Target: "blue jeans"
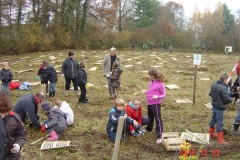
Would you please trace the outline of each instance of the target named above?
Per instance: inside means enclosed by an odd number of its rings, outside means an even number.
[[[1,87],[1,91],[4,92],[6,86],[6,93],[9,95],[10,92],[9,89],[10,82],[2,82]]]
[[[47,128],[47,130],[49,133],[54,130],[52,129],[54,128]],[[48,121],[50,120],[45,120],[44,123],[44,125],[50,122]]]
[[[216,132],[219,133],[217,132],[222,132],[223,122],[223,112],[225,111],[215,108],[214,106],[212,109],[212,119],[209,124],[210,128],[213,128],[216,123]]]
[[[51,92],[55,91],[55,86],[57,82],[50,82],[49,92],[50,91]]]
[[[107,78],[108,84],[108,88],[110,88],[108,89],[113,88],[109,85],[110,79]]]

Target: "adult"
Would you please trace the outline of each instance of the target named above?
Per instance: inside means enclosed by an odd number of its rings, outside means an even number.
[[[211,96],[212,101],[211,103],[213,107],[212,108],[212,118],[209,124],[209,133],[211,138],[216,137],[217,137],[218,140],[218,144],[222,144],[225,145],[227,144],[224,139],[224,135],[222,127],[223,127],[223,123],[224,111],[227,107],[227,104],[232,102],[232,98],[229,96],[228,89],[228,81],[229,75],[225,73],[221,75],[219,80],[212,84],[209,96]],[[215,134],[214,136],[215,126],[216,125],[217,136]]]
[[[2,160],[4,156],[4,127],[3,122],[1,116],[0,119],[0,159]]]
[[[78,61],[74,58],[74,54],[71,50],[68,54],[69,57],[66,59],[64,61],[62,65],[62,76],[65,77],[65,87],[66,93],[65,91],[65,96],[68,96],[69,94],[70,86],[71,80],[74,86],[74,89],[77,95],[79,95],[77,82],[76,78],[77,79],[79,67]]]
[[[161,46],[161,52],[164,52],[164,43],[162,43]]]
[[[116,48],[111,48],[110,50],[110,54],[106,54],[103,61],[102,66],[102,72],[104,77],[106,77],[107,74],[111,74],[112,69],[113,65],[114,62],[117,61],[120,63],[120,67],[122,66],[120,58],[117,56],[116,52],[117,52]],[[113,88],[112,87],[108,85],[109,90],[110,98],[114,97],[113,90]],[[108,82],[110,82],[110,79],[107,79]]]
[[[14,112],[18,114],[23,122],[26,122],[30,121],[32,126],[41,127],[42,125],[43,124],[39,122],[39,115],[37,115],[38,111],[38,104],[39,104],[43,101],[44,97],[44,93],[43,92],[39,92],[35,94],[27,94],[22,96],[16,103],[13,109]]]

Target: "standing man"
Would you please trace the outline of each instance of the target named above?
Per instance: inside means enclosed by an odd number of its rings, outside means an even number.
[[[71,80],[74,86],[74,89],[77,95],[80,95],[78,91],[78,87],[76,77],[77,79],[79,67],[78,61],[74,58],[74,54],[71,50],[68,54],[69,57],[66,59],[64,61],[62,65],[62,76],[65,77],[65,87],[66,93],[65,91],[65,96],[68,96],[69,94],[70,86]]]
[[[212,103],[212,119],[210,122],[209,127],[210,125],[209,132],[211,138],[216,137],[217,137],[218,141],[218,144],[228,145],[227,144],[224,140],[224,134],[222,129],[223,125],[223,121],[224,111],[227,107],[227,104],[232,102],[232,98],[229,96],[228,91],[228,81],[229,76],[227,73],[223,73],[220,77],[220,80],[212,84],[210,94],[209,92],[209,96],[211,96],[212,100],[211,105]],[[217,136],[214,134],[215,128],[215,123],[216,125]]]
[[[38,121],[39,119],[39,115],[37,115],[38,111],[38,104],[39,104],[43,101],[44,97],[44,93],[43,92],[39,92],[35,94],[27,94],[22,96],[16,103],[13,109],[14,112],[18,114],[23,122],[27,122],[30,121],[32,125],[40,128],[42,125],[42,123]]]
[[[117,48],[111,48],[110,50],[110,54],[106,54],[103,61],[102,66],[102,72],[104,77],[106,77],[107,74],[111,74],[112,72],[113,63],[116,61],[118,61],[120,63],[120,67],[122,66],[120,58],[116,55],[117,50],[115,49]],[[112,87],[108,85],[109,90],[110,98],[114,98],[113,89]],[[108,83],[110,80],[111,79],[107,79]]]
[[[162,42],[161,47],[161,52],[164,52],[164,44]]]

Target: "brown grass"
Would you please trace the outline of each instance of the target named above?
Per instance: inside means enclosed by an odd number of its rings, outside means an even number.
[[[210,53],[206,54],[202,54],[202,61],[207,61],[206,65],[208,69],[203,70],[204,74],[197,73],[197,78],[210,78],[210,81],[201,81],[197,79],[195,106],[191,104],[178,104],[173,100],[176,98],[188,99],[192,100],[193,94],[194,73],[187,68],[193,63],[186,56],[194,57],[191,52],[187,53],[173,53],[178,60],[173,63],[169,54],[162,55],[160,51],[155,51],[156,55],[162,59],[156,61],[156,57],[151,57],[152,52],[148,51],[144,52],[138,51],[134,52],[128,51],[119,51],[118,55],[124,59],[130,58],[134,59],[130,61],[125,61],[124,65],[134,64],[139,61],[145,62],[134,68],[124,68],[119,94],[122,99],[129,100],[135,92],[141,93],[141,89],[147,89],[148,83],[144,77],[147,77],[147,73],[141,71],[148,70],[154,65],[159,65],[163,67],[159,69],[168,80],[165,84],[177,84],[182,90],[170,90],[166,89],[167,96],[162,103],[162,118],[164,126],[164,132],[181,132],[187,129],[193,132],[208,132],[208,124],[211,118],[211,111],[202,105],[211,101],[208,95],[212,83],[219,79],[219,75],[223,72],[229,73],[238,59],[238,55],[231,54],[226,58],[222,58],[223,55]],[[39,151],[42,142],[37,143],[33,146],[28,145],[48,133],[43,134],[37,129],[27,127],[28,135],[26,143],[21,153],[24,160],[41,159],[49,159],[60,160],[64,159],[85,160],[110,160],[113,152],[113,148],[114,144],[109,140],[105,129],[108,118],[108,113],[112,106],[113,101],[109,99],[108,89],[104,86],[108,83],[101,73],[101,65],[97,67],[100,69],[96,71],[88,71],[89,68],[96,66],[94,63],[103,58],[106,52],[100,51],[87,51],[83,54],[82,51],[74,50],[75,57],[79,62],[83,61],[87,62],[88,81],[94,84],[94,87],[89,87],[87,91],[87,96],[90,103],[81,106],[77,105],[78,98],[72,90],[69,97],[64,97],[64,91],[65,79],[59,75],[58,78],[56,97],[68,102],[74,111],[75,117],[74,125],[68,128],[66,132],[61,136],[60,140],[65,140],[76,141],[80,143],[80,147],[77,147]],[[156,137],[155,132],[147,133],[143,136],[136,138],[128,134],[126,142],[121,144],[118,157],[119,160],[142,160],[146,159],[151,160],[170,160],[175,158],[175,152],[167,152],[163,145],[155,145]],[[240,156],[238,151],[240,138],[233,135],[233,120],[235,116],[237,106],[232,105],[225,113],[224,122],[224,127],[228,132],[224,139],[232,144],[229,147],[216,145],[216,140],[210,140],[211,145],[206,147],[210,149],[216,148],[221,150],[225,154],[220,157],[203,157],[200,159],[239,159]],[[20,58],[28,56],[32,57],[23,62],[10,66],[13,73],[18,70],[32,69],[27,64],[31,63],[32,59],[37,58],[41,55],[58,55],[59,51],[56,52],[34,53],[24,55],[10,56],[5,56],[0,58],[11,58],[10,65]],[[19,80],[21,84],[24,81],[34,82],[38,67],[33,67],[34,72],[14,74],[14,78]],[[40,86],[32,86],[33,91],[23,91],[15,90],[11,91],[11,96],[14,103],[23,95],[29,93],[35,93],[40,90]],[[142,99],[143,115],[147,117],[147,103],[144,95],[141,95]],[[44,116],[39,108],[40,121],[46,120],[46,116]],[[190,142],[194,148],[198,148],[202,145]],[[67,56],[68,50],[60,51],[64,54],[63,58]],[[217,61],[220,65],[208,65]],[[81,56],[87,54],[88,58]],[[233,75],[234,80],[237,75]],[[158,64],[165,61],[164,64]]]

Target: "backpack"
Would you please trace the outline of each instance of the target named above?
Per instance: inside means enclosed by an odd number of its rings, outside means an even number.
[[[32,85],[28,82],[23,82],[19,87],[20,90],[31,90],[33,89],[29,86]]]

